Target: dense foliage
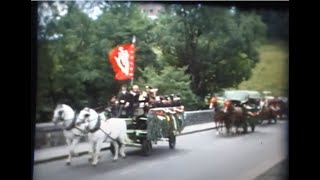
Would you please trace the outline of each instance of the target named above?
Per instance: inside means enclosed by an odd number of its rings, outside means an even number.
[[[96,107],[106,104],[110,97],[118,92],[120,85],[131,81],[120,82],[114,81],[114,74],[108,59],[108,52],[117,45],[130,42],[133,36],[137,37],[136,48],[135,82],[141,86],[150,85],[159,89],[158,94],[177,94],[181,95],[185,105],[191,108],[196,108],[203,102],[203,98],[209,93],[230,87],[235,87],[240,83],[250,77],[252,69],[259,60],[257,48],[265,37],[267,28],[265,23],[261,20],[261,16],[250,11],[230,11],[230,7],[214,7],[197,4],[192,5],[174,4],[165,4],[165,10],[160,14],[158,19],[152,20],[142,13],[138,3],[112,2],[107,3],[102,1],[80,3],[73,1],[67,1],[58,5],[53,2],[38,2],[38,37],[37,121],[48,121],[52,114],[52,110],[57,103],[62,100],[78,110],[84,106]],[[91,18],[86,12],[97,8],[101,9],[101,14],[96,18]]]

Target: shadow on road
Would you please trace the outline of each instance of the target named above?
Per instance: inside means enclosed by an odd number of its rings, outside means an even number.
[[[80,159],[74,159],[73,164],[74,165],[68,166],[65,167],[76,171],[90,171],[96,173],[105,173],[110,171],[110,172],[114,170],[126,168],[130,166],[135,166],[141,163],[145,163],[147,161],[152,161],[160,159],[166,158],[180,154],[188,153],[188,150],[180,149],[175,149],[173,150],[166,146],[155,146],[150,155],[151,156],[144,156],[141,151],[139,147],[135,151],[135,148],[131,148],[127,152],[127,157],[124,159],[119,157],[119,159],[115,162],[112,161],[111,151],[102,152],[100,160],[97,166],[92,166],[88,161],[88,155]]]
[[[242,130],[243,129],[240,129],[240,133],[236,134],[226,134],[225,131],[221,134],[217,135],[215,134],[217,138],[226,138],[224,139],[232,138],[243,137],[249,135],[260,135],[264,136],[270,134],[267,132],[259,131],[259,129],[256,129],[255,132],[251,132],[250,127],[247,133],[243,133]],[[214,133],[216,133],[215,131]]]
[[[264,127],[262,128],[267,127],[269,127],[277,125],[279,123],[275,123],[273,122],[269,124],[268,122],[263,122],[263,123],[258,125],[258,127]]]

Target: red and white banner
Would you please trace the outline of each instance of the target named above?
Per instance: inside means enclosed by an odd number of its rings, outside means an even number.
[[[118,80],[123,80],[132,79],[134,76],[134,62],[135,58],[134,55],[135,51],[135,47],[134,44],[130,43],[127,44],[121,45],[120,45],[113,49],[109,52],[109,60],[112,66],[115,73],[115,79]]]

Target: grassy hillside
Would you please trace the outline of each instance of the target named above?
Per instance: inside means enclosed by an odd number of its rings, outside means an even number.
[[[241,83],[238,88],[241,89],[246,89],[263,91],[266,90],[271,91],[275,95],[288,95],[288,76],[289,68],[288,70],[289,60],[289,56],[288,44],[281,42],[276,42],[272,41],[274,42],[269,42],[264,45],[259,49],[260,57],[260,61],[252,71],[252,75],[248,80]]]

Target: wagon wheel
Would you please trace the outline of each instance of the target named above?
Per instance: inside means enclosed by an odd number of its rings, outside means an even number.
[[[110,151],[114,157],[115,154],[115,148],[113,144],[111,142],[110,147]]]
[[[152,145],[150,141],[146,139],[145,138],[142,142],[142,151],[145,156],[149,156],[151,153]]]
[[[169,136],[169,148],[171,149],[175,149],[176,141],[176,136],[173,134]]]

